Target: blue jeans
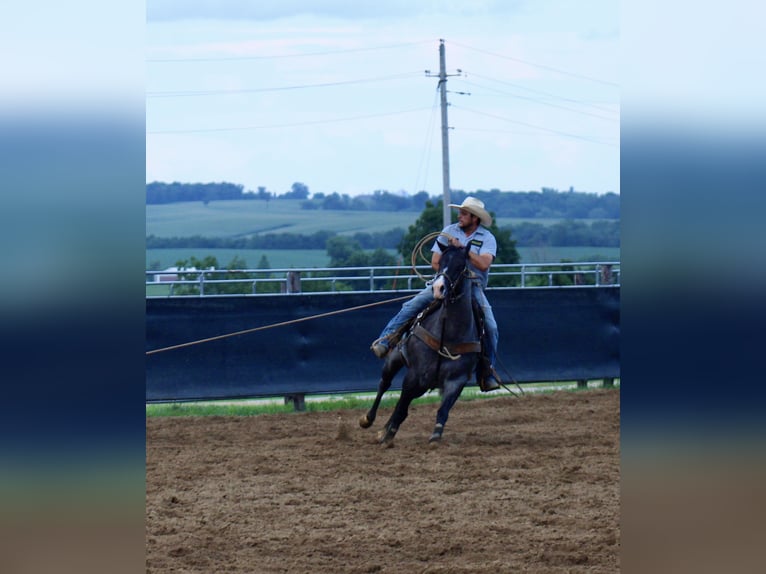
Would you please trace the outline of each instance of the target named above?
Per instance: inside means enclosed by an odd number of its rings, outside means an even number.
[[[430,284],[413,298],[405,302],[400,310],[388,323],[382,331],[379,338],[383,339],[397,330],[415,317],[435,299]],[[494,368],[499,337],[498,328],[491,306],[484,292],[479,284],[472,282],[472,297],[476,299],[483,311],[485,318],[485,328],[489,344],[487,351],[490,364]],[[383,345],[388,346],[388,341],[382,340]]]

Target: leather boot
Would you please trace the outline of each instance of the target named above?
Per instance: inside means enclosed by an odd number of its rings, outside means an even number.
[[[484,377],[480,378],[479,382],[480,390],[483,392],[488,392],[500,389],[499,379],[494,369],[490,368],[488,372],[486,372]]]

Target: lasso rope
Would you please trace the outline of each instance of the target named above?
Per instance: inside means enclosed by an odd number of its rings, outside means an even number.
[[[163,352],[228,338],[277,327],[287,326],[305,321],[326,317],[338,314],[372,307],[383,304],[405,300],[412,297],[411,295],[401,297],[387,300],[334,311],[302,318],[263,326],[207,338],[153,350],[145,352],[147,356]],[[432,277],[426,277],[419,273],[416,267],[416,258],[418,254],[424,259],[426,259],[422,252],[422,249],[425,243],[441,235],[450,239],[453,237],[448,234],[443,232],[434,232],[427,235],[420,240],[412,251],[411,257],[412,269],[424,282],[428,282]]]
[[[246,334],[262,330],[294,324],[309,320],[321,318],[343,313],[372,307],[388,303],[400,301],[411,298],[412,294],[405,296],[378,302],[348,308],[325,313],[288,321],[263,326],[221,335],[198,340],[153,350],[145,352],[147,356],[167,351],[222,339]]]
[[[417,256],[419,255],[426,263],[431,264],[431,260],[425,257],[422,250],[426,243],[440,236],[443,236],[450,240],[454,237],[442,231],[430,233],[423,237],[415,246],[411,254],[411,263],[412,269],[418,276],[422,280],[426,283],[435,277],[435,275],[429,276],[428,277],[421,274],[417,269]]]

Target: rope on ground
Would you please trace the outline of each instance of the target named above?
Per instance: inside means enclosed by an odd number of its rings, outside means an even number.
[[[163,348],[151,350],[145,353],[147,356],[167,351],[209,342],[222,339],[246,334],[254,332],[298,323],[314,319],[322,318],[347,312],[364,309],[393,302],[405,300],[413,297],[413,294],[373,303],[347,308],[293,320],[263,326],[221,335],[184,343]]]

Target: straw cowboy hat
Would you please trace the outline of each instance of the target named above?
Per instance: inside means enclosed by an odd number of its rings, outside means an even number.
[[[481,223],[486,227],[490,227],[492,224],[492,217],[486,210],[482,201],[471,196],[466,197],[461,205],[449,204],[449,207],[458,209],[462,209],[480,218]]]

